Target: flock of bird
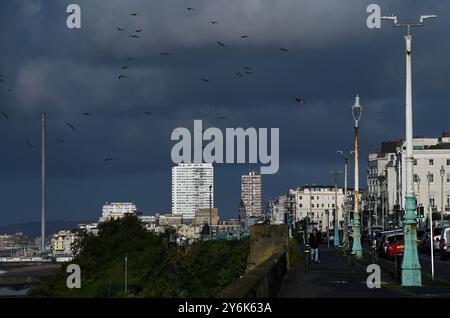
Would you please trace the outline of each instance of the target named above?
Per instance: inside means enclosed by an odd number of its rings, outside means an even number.
[[[121,71],[118,76],[118,80],[125,80],[129,79],[132,66],[135,61],[135,57],[126,57],[122,60],[125,62],[121,67]],[[117,32],[128,34],[128,37],[132,39],[140,39],[141,35],[144,30],[141,28],[136,28],[129,30],[123,27],[116,27]],[[253,67],[246,65],[234,74],[239,78],[252,75],[254,71]],[[6,87],[7,81],[5,76],[0,75],[0,89],[3,85]],[[64,125],[73,132],[78,131],[72,123],[68,122]],[[302,104],[306,101],[304,97],[300,96],[294,99],[295,102]],[[162,56],[167,57],[172,55],[172,53],[167,51],[162,50],[160,54]],[[217,40],[216,42],[219,47],[223,48],[228,46],[224,42]],[[206,84],[210,84],[212,83],[210,79],[203,77],[199,79]],[[30,140],[26,140],[26,144],[29,148],[34,149],[34,145]],[[9,117],[7,113],[3,111],[0,112],[5,121],[9,119]],[[105,163],[116,160],[112,157],[106,157],[104,160]],[[63,144],[65,140],[61,137],[57,137],[56,142]],[[279,50],[284,53],[290,52],[287,48],[280,47]],[[92,116],[93,113],[83,111],[82,116]],[[137,17],[140,13],[134,12],[129,14],[132,17]],[[218,116],[217,120],[223,120],[227,119],[227,116]],[[214,25],[221,23],[217,20],[213,20],[209,22]],[[186,9],[189,13],[196,9],[192,7],[187,7]],[[150,115],[154,114],[150,111],[144,111],[144,115],[152,116]],[[249,34],[244,34],[239,37],[245,39],[249,38]],[[7,88],[7,92],[11,92],[11,88]]]

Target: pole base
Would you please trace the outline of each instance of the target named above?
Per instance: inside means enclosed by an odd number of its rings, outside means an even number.
[[[406,270],[408,269],[403,269],[402,272],[402,286],[407,287],[422,286],[421,271],[420,269],[412,269]]]

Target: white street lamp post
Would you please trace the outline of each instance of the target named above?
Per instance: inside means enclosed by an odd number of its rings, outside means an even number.
[[[406,142],[406,189],[405,204],[404,237],[404,254],[402,266],[402,286],[422,286],[420,263],[418,259],[417,246],[417,235],[416,208],[413,185],[413,132],[412,109],[412,73],[411,66],[412,44],[412,36],[411,31],[412,27],[419,27],[423,26],[424,20],[430,18],[435,18],[435,15],[421,15],[419,23],[399,24],[397,16],[382,17],[382,19],[393,21],[394,26],[406,28],[406,34],[405,38],[406,46],[406,132],[405,136]]]

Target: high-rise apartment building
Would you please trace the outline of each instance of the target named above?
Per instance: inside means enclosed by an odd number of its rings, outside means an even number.
[[[262,177],[258,172],[252,171],[247,175],[243,175],[241,179],[241,198],[244,204],[245,209],[247,217],[259,217],[262,212]]]
[[[172,214],[182,215],[184,219],[191,219],[195,218],[195,214],[198,209],[209,208],[210,192],[209,188],[211,185],[211,206],[214,207],[214,175],[212,163],[182,163],[172,168]]]

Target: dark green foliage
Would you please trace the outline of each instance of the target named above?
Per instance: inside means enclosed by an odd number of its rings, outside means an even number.
[[[249,248],[249,240],[199,242],[189,247],[184,247],[168,244],[166,235],[160,235],[146,231],[138,219],[133,216],[128,216],[122,219],[99,224],[99,232],[97,236],[82,232],[72,248],[78,253],[71,263],[80,265],[81,271],[81,289],[67,289],[66,284],[67,275],[65,266],[47,281],[32,288],[29,294],[34,297],[212,297],[245,272]],[[124,292],[124,254],[128,254],[128,293]]]

